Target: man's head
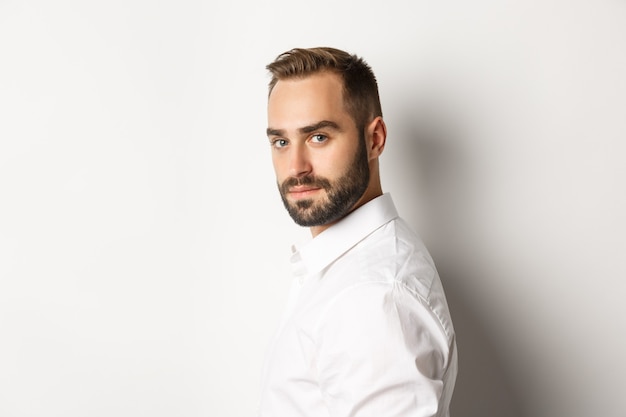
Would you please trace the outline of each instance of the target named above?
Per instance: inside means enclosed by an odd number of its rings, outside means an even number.
[[[272,75],[268,105],[268,136],[272,145],[272,155],[280,192],[285,206],[296,223],[310,227],[315,235],[360,205],[381,194],[377,159],[385,145],[386,129],[383,121],[376,80],[369,66],[361,58],[333,48],[315,48],[310,49],[296,49],[283,53],[272,63],[267,66]]]

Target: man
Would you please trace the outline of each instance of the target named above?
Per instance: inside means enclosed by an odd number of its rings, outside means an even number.
[[[420,240],[399,217],[390,196],[382,193],[378,159],[385,146],[386,134],[375,75],[361,58],[333,48],[293,49],[282,54],[267,67],[272,76],[268,104],[268,134],[279,191],[286,209],[297,224],[309,227],[313,238],[304,246],[294,247],[291,261],[295,278],[286,314],[274,340],[264,369],[260,413],[261,417],[349,417],[390,417],[447,416],[457,371],[455,336],[442,286],[431,258]]]

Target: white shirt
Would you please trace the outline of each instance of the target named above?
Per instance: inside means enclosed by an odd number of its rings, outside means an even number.
[[[454,331],[442,286],[431,257],[420,240],[399,217],[389,194],[385,194],[362,206],[311,240],[303,247],[293,247],[292,261],[294,280],[286,312],[270,349],[263,372],[260,417],[396,417],[449,416],[449,407],[457,372],[457,357]]]

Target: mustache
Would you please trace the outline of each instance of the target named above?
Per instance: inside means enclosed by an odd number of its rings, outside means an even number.
[[[317,177],[313,175],[306,175],[308,176],[296,177],[290,177],[285,180],[280,186],[280,191],[284,194],[288,193],[290,188],[297,186],[310,186],[320,188],[327,190],[331,188],[331,184],[329,180],[325,178],[321,177]]]

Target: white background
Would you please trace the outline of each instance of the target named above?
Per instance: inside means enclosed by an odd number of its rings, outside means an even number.
[[[0,416],[254,416],[258,396],[259,377],[265,350],[283,306],[289,282],[287,261],[290,243],[307,233],[291,223],[278,198],[265,135],[266,64],[289,47],[331,45],[365,56],[378,76],[389,137],[381,168],[385,190],[391,192],[401,213],[424,238],[438,264],[458,332],[460,371],[452,412],[458,417],[625,417],[624,376],[626,372],[626,240],[626,3],[622,1],[406,1],[295,2],[143,1],[20,1],[0,0]]]

